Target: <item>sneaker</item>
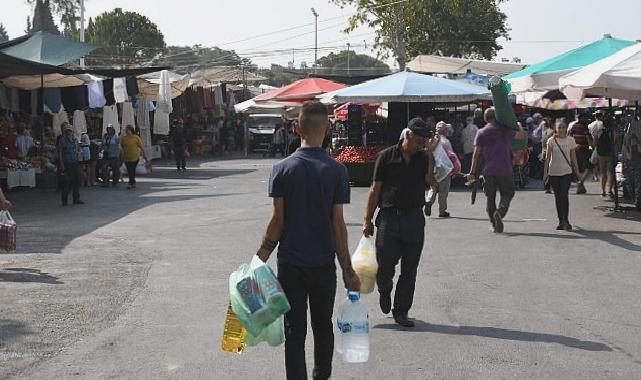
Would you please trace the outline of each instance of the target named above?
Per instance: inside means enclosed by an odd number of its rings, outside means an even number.
[[[425,205],[424,210],[424,214],[429,217],[430,215],[431,217],[431,211],[432,203],[430,202],[426,202]]]
[[[388,314],[391,310],[391,296],[388,292],[388,294],[382,294],[382,292],[379,296],[379,305],[383,314]]]
[[[587,189],[585,187],[582,183],[578,183],[577,185],[576,194],[585,194],[587,193]]]
[[[608,195],[611,199],[614,199],[615,196],[613,192],[609,192]]]
[[[564,226],[561,222],[561,224],[559,224],[556,228],[557,231],[561,231],[564,230]]]
[[[494,222],[495,232],[497,233],[501,233],[504,231],[504,227],[503,223],[502,218],[499,211],[498,210],[494,212]]]
[[[395,314],[394,317],[395,322],[401,326],[406,327],[414,327],[415,325],[416,324],[412,321],[408,319],[407,314]]]
[[[569,222],[565,222],[563,227],[565,231],[570,231],[572,230],[572,226]]]
[[[442,212],[444,213],[440,213],[439,216],[441,218],[448,218],[450,217],[450,213],[448,212]]]
[[[81,205],[85,204],[85,202],[78,200],[80,201],[74,201],[73,204],[76,205]]]
[[[602,194],[601,192],[601,197],[604,198],[606,198],[606,194],[604,191]]]
[[[545,192],[547,194],[552,194],[552,190],[550,189],[546,189]]]

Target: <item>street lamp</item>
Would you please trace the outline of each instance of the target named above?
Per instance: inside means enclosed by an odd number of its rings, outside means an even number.
[[[318,43],[318,14],[312,6],[311,11],[315,18],[315,56],[314,65],[315,67],[317,63]]]

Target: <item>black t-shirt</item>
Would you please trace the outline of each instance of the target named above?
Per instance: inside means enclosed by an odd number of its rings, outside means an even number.
[[[381,152],[376,161],[374,172],[374,181],[378,181],[382,182],[382,187],[379,202],[380,209],[389,208],[406,209],[419,208],[423,206],[425,201],[424,197],[426,188],[425,178],[428,170],[429,162],[429,158],[425,152],[419,152],[412,156],[409,163],[405,162],[401,152],[400,144],[386,149]]]

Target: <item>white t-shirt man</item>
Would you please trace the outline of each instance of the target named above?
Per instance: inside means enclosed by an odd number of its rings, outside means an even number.
[[[474,150],[474,140],[478,131],[478,127],[472,123],[468,123],[466,127],[461,131],[463,146],[464,154],[472,154]]]

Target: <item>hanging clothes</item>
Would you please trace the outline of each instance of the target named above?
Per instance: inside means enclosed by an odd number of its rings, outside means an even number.
[[[131,102],[124,102],[122,106],[122,120],[121,124],[125,127],[129,125],[133,126],[135,128],[136,125],[134,115],[134,111],[133,106]]]
[[[229,91],[228,96],[228,111],[229,109],[230,113],[234,113],[236,111],[235,110],[234,106],[238,103],[236,97],[236,96],[233,91]]]
[[[76,110],[73,114],[73,125],[76,137],[79,139],[82,134],[87,133],[87,124],[85,114],[85,112],[81,110]]]
[[[217,85],[214,89],[214,101],[216,105],[219,105],[224,103],[222,89],[221,85]]]
[[[20,108],[19,93],[18,89],[14,88],[12,88],[10,92],[10,110],[15,113],[16,113],[20,112]]]
[[[167,70],[162,70],[160,76],[160,81],[158,94],[157,99],[157,108],[163,113],[167,115],[167,116],[173,112],[172,97],[172,89],[170,81],[169,74]]]
[[[32,90],[31,93],[31,100],[30,98],[31,103],[30,106],[31,116],[38,116],[39,112],[38,113],[38,108],[40,97],[40,90]]]
[[[44,88],[44,112],[53,114],[57,114],[60,110],[62,105],[61,90],[60,88]]]
[[[126,77],[126,89],[127,93],[130,97],[134,97],[138,95],[139,91],[137,79],[136,77]]]
[[[116,133],[120,134],[121,130],[120,123],[118,117],[118,110],[116,105],[110,105],[103,107],[103,124],[102,133],[103,135],[107,133],[107,128],[111,123],[115,129]]]
[[[25,114],[30,115],[31,113],[31,92],[26,90],[19,90],[19,110]]]
[[[228,100],[227,95],[227,90],[226,83],[221,83],[220,85],[222,96],[222,103],[227,103]]]
[[[157,109],[154,115],[154,131],[153,131],[155,135],[162,135],[166,136],[169,135],[170,128],[169,125],[169,114],[164,112],[163,113],[161,109]]]
[[[115,100],[113,88],[114,86],[114,80],[112,79],[106,79],[102,81],[103,85],[103,93],[106,100],[106,105],[109,106],[116,104],[116,100]]]
[[[104,92],[103,81],[92,81],[87,84],[88,96],[89,108],[101,108],[105,106],[107,101],[105,97]]]
[[[147,155],[150,157],[152,149],[151,132],[150,124],[149,111],[147,106],[148,102],[145,98],[139,100],[138,106],[136,109],[136,119],[140,132],[140,136],[143,143],[143,148]]]
[[[7,97],[7,89],[1,82],[0,84],[0,109],[9,110],[10,106],[9,101]]]
[[[114,78],[113,83],[113,88],[114,96],[116,103],[123,103],[128,100],[128,97],[126,85],[125,78]]]
[[[62,132],[61,125],[66,122],[68,123],[68,116],[67,112],[63,109],[59,109],[61,110],[57,113],[53,114],[52,123],[52,125],[55,137],[62,135]]]
[[[65,109],[69,112],[74,112],[77,110],[84,110],[89,107],[88,96],[88,90],[87,86],[83,85],[82,86],[68,87],[61,89],[62,99],[62,103]]]

